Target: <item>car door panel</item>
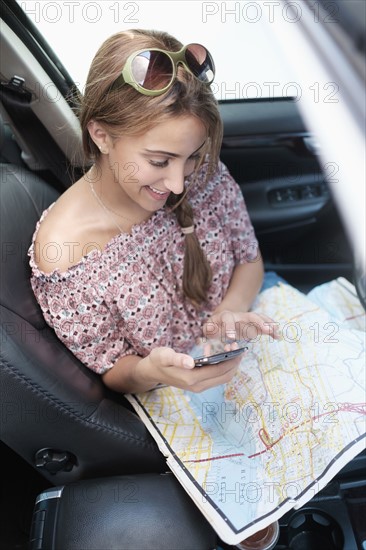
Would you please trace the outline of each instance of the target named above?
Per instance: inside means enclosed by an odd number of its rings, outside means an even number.
[[[224,134],[221,157],[240,186],[259,241],[266,268],[278,271],[295,283],[307,286],[312,279],[315,284],[340,274],[352,277],[352,256],[349,244],[331,194],[329,183],[336,177],[337,163],[321,166],[317,152],[319,146],[315,137],[309,133],[303,122],[295,101],[290,98],[230,101],[220,102],[220,109],[224,124]]]

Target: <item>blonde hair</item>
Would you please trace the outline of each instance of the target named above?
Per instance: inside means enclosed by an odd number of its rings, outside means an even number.
[[[124,31],[113,35],[102,44],[92,61],[83,95],[80,99],[79,119],[81,124],[84,153],[87,161],[97,163],[101,153],[90,137],[87,126],[92,119],[102,124],[113,140],[123,135],[138,135],[147,132],[157,124],[169,119],[185,115],[194,115],[204,124],[207,134],[205,150],[196,169],[196,173],[204,161],[208,163],[208,177],[217,171],[222,135],[222,123],[215,98],[209,86],[196,78],[181,66],[178,67],[176,80],[170,89],[162,95],[153,97],[143,95],[127,84],[116,90],[111,90],[112,85],[121,72],[128,57],[135,51],[154,47],[176,52],[182,48],[182,44],[166,32],[141,30]],[[183,293],[197,308],[207,300],[207,293],[212,280],[211,268],[194,232],[185,236],[185,251],[183,281]],[[193,211],[187,199],[187,189],[180,195],[171,194],[167,204],[174,210],[180,227],[194,226]]]

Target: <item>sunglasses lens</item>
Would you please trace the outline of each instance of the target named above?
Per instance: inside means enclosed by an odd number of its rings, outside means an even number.
[[[171,81],[173,73],[173,67],[171,59],[163,52],[147,50],[136,55],[132,62],[131,68],[133,77],[140,86],[148,90],[160,90],[165,88]]]
[[[214,78],[214,73],[215,69],[213,60],[210,54],[205,47],[199,44],[190,44],[186,50],[186,60],[187,64],[194,75],[200,80],[207,83],[211,83]]]

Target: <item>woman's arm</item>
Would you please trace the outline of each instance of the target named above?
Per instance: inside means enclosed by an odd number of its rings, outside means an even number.
[[[117,392],[124,393],[137,393],[147,391],[158,385],[158,381],[153,378],[153,376],[149,377],[149,373],[146,373],[143,379],[139,378],[137,365],[142,361],[142,357],[135,355],[127,355],[116,361],[113,367],[106,371],[102,376],[103,382],[111,389]]]
[[[258,258],[254,261],[237,265],[234,269],[232,277],[230,282],[229,287],[223,300],[213,313],[215,314],[226,310],[233,311],[240,311],[245,312],[249,310],[262,285],[264,272],[263,263],[261,258],[258,254]]]
[[[237,265],[234,270],[226,295],[222,301],[212,314],[210,318],[205,324],[203,328],[203,335],[209,338],[220,338],[224,341],[248,339],[256,338],[260,334],[267,334],[277,339],[281,339],[281,334],[277,323],[272,319],[266,315],[249,312],[251,306],[262,285],[264,272],[263,263],[260,257],[255,261]]]

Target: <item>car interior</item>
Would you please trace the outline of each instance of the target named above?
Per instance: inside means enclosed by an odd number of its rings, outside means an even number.
[[[42,213],[82,172],[81,144],[71,77],[15,2],[4,4],[1,25],[0,181],[1,235],[1,454],[2,458],[1,527],[0,542],[3,548],[58,549],[193,549],[232,548],[218,539],[209,524],[168,469],[163,456],[146,428],[124,397],[106,388],[99,377],[84,366],[63,345],[45,322],[31,289],[28,250],[36,224]],[[224,124],[221,158],[241,187],[259,242],[266,270],[276,272],[299,290],[306,292],[315,286],[343,276],[357,286],[352,248],[328,183],[337,173],[337,164],[322,165],[318,153],[319,143],[305,125],[294,98],[223,100],[219,105]],[[364,451],[346,465],[328,485],[302,508],[290,512],[280,519],[280,535],[276,549],[347,550],[365,548],[366,534],[365,522],[366,456]]]

